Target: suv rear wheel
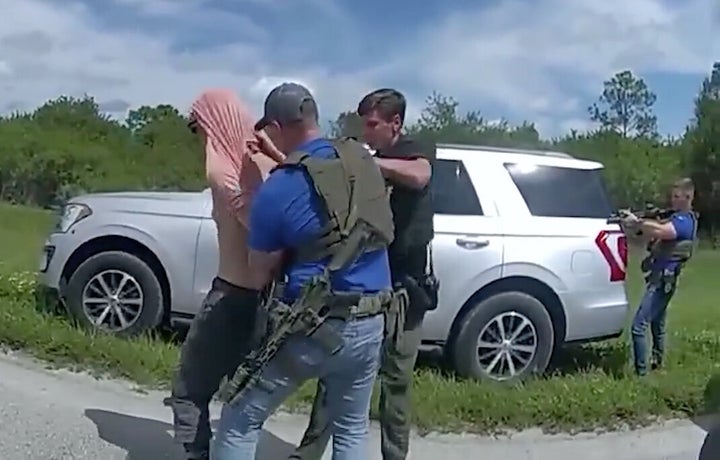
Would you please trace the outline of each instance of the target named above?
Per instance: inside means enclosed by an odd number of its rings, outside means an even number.
[[[464,318],[453,345],[452,354],[455,369],[462,377],[506,382],[519,381],[533,374],[540,374],[547,368],[553,349],[554,331],[551,319],[543,304],[534,297],[522,292],[504,292],[490,297],[477,304]]]
[[[72,275],[67,285],[66,298],[68,309],[74,318],[86,327],[97,329],[123,336],[135,336],[155,328],[161,323],[163,312],[163,298],[160,283],[151,268],[143,261],[134,255],[119,250],[100,253],[90,257],[82,263]]]

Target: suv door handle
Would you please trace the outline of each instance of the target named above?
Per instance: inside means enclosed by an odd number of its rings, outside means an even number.
[[[485,240],[481,240],[473,238],[461,238],[456,238],[456,244],[463,248],[472,250],[477,249],[483,248],[489,245],[490,241],[486,239]]]

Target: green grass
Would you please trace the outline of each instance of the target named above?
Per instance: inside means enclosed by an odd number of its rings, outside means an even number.
[[[463,430],[483,432],[539,426],[549,430],[575,430],[643,424],[661,417],[690,416],[717,409],[720,401],[720,334],[720,309],[717,304],[720,294],[720,282],[716,279],[715,268],[720,266],[720,252],[700,251],[689,265],[682,279],[679,291],[671,306],[668,322],[668,355],[665,369],[644,379],[635,378],[630,371],[627,338],[598,345],[577,347],[561,352],[553,362],[553,369],[548,377],[512,387],[458,380],[431,367],[421,365],[416,374],[414,396],[414,417],[419,428],[425,430]],[[0,204],[0,323],[0,343],[7,347],[22,349],[52,363],[128,378],[142,384],[166,386],[178,358],[177,344],[153,338],[126,340],[79,330],[63,318],[41,311],[34,302],[32,279],[26,272],[34,270],[39,249],[51,222],[47,212]],[[313,396],[314,385],[310,382],[287,404],[290,409],[305,409]],[[635,304],[642,288],[637,277],[630,281],[630,294]]]
[[[0,273],[12,273],[16,271],[31,270],[36,269],[36,265],[39,260],[42,243],[53,223],[49,212],[39,209],[15,206],[0,203]]]

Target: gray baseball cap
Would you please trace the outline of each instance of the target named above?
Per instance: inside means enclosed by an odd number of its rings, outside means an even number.
[[[264,115],[255,125],[255,130],[257,131],[262,129],[272,122],[276,122],[282,125],[302,120],[306,114],[302,112],[311,110],[314,111],[314,115],[317,116],[317,105],[314,98],[309,90],[305,87],[297,83],[288,83],[286,82],[274,88],[268,95],[264,104]]]

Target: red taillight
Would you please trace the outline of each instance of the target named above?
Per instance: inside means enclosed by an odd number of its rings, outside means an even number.
[[[625,268],[627,264],[627,240],[624,234],[620,234],[617,239],[616,245],[616,249],[621,260],[623,266],[621,266],[609,246],[608,241],[610,235],[621,233],[620,231],[608,231],[604,230],[599,232],[595,239],[596,244],[607,264],[610,270],[610,282],[624,281],[626,277],[626,273]]]
[[[627,239],[624,234],[618,237],[617,244],[617,249],[622,262],[625,269],[626,269],[628,260],[628,248]]]

